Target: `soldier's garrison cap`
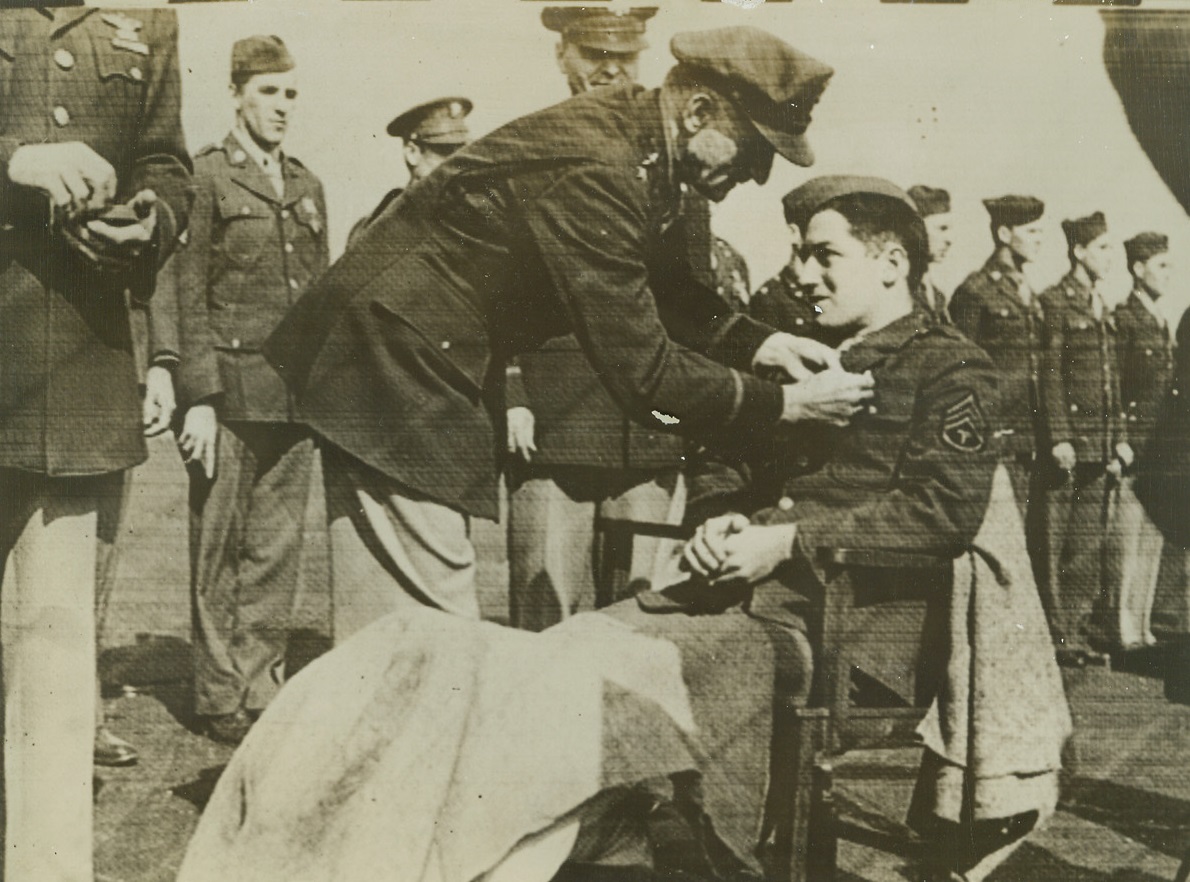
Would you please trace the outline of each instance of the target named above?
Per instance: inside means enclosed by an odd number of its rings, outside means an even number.
[[[289,71],[295,67],[295,63],[283,41],[275,35],[256,35],[238,40],[233,44],[231,60],[231,82],[240,86],[254,75]]]
[[[871,194],[890,198],[903,204],[916,215],[918,209],[908,194],[891,182],[878,177],[849,175],[832,175],[813,178],[786,194],[782,200],[787,222],[803,229],[813,216],[828,203],[839,197],[855,194]]]
[[[1107,232],[1107,225],[1104,213],[1100,211],[1084,217],[1062,221],[1062,228],[1070,248],[1078,246],[1085,246]]]
[[[1036,197],[1016,195],[1007,195],[999,197],[982,200],[994,227],[1005,226],[1011,228],[1021,226],[1035,222],[1044,214],[1044,202]]]
[[[1124,244],[1127,264],[1130,268],[1137,261],[1144,262],[1159,254],[1169,252],[1169,240],[1167,235],[1158,232],[1146,231],[1138,234],[1127,240]]]
[[[427,102],[406,110],[390,122],[386,130],[389,135],[408,141],[414,141],[428,144],[463,145],[470,140],[466,119],[474,105],[469,99],[461,97],[446,97]]]
[[[949,213],[951,209],[950,195],[947,190],[924,185],[914,185],[908,189],[907,193],[913,201],[922,217],[926,217],[932,215]]]
[[[811,120],[811,112],[833,74],[832,68],[768,33],[753,27],[738,26],[676,34],[671,41],[671,51],[680,64],[697,72],[700,80],[732,101],[747,117],[778,153],[799,166],[810,166],[815,159],[804,134]]]
[[[560,33],[564,40],[586,48],[617,53],[637,53],[647,48],[648,44],[644,37],[646,27],[645,23],[657,13],[657,7],[635,7],[624,9],[582,6],[564,7],[551,6],[543,9],[541,19],[547,29]]]

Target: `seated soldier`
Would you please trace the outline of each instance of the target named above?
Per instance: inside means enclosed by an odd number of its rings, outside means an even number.
[[[911,293],[927,263],[925,228],[906,194],[882,179],[835,177],[814,179],[793,194],[804,239],[803,280],[825,323],[851,332],[842,359],[847,370],[872,372],[876,396],[830,439],[821,468],[780,482],[719,478],[701,501],[718,507],[681,552],[689,582],[574,617],[538,635],[418,609],[381,619],[295,677],[261,718],[223,774],[188,851],[178,880],[385,878],[461,882],[548,882],[565,862],[648,866],[708,878],[743,878],[760,870],[771,755],[790,735],[773,731],[776,697],[805,701],[813,662],[801,614],[806,599],[823,589],[816,554],[820,547],[885,548],[958,557],[973,544],[988,509],[995,463],[984,415],[996,402],[994,368],[986,355],[955,330],[914,309]],[[937,696],[949,653],[944,638],[950,585],[871,585],[892,600],[851,658],[876,689],[912,700]],[[943,874],[987,875],[989,854],[1018,840],[1053,803],[1041,797],[994,817],[990,837],[932,824]],[[1010,761],[993,773],[1055,781],[1061,732],[1040,763]],[[1033,736],[1052,719],[1031,718],[1012,727]],[[1038,603],[1036,642],[1050,652]],[[934,770],[952,760],[938,754]]]

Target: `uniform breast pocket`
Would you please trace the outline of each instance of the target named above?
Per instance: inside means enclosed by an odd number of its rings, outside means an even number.
[[[96,57],[96,67],[102,87],[102,96],[96,98],[96,105],[104,108],[106,113],[112,113],[111,108],[118,108],[126,118],[136,118],[143,112],[150,59],[133,51],[116,49],[109,43],[96,41],[94,45]]]
[[[1022,345],[1021,341],[1026,332],[1026,324],[1023,316],[1019,313],[1008,308],[990,309],[984,317],[985,344],[994,348],[1008,348],[1018,345]]]
[[[271,211],[257,200],[232,192],[218,194],[216,207],[217,219],[214,247],[232,268],[243,270],[252,268],[260,258],[268,242],[274,239],[276,221]]]

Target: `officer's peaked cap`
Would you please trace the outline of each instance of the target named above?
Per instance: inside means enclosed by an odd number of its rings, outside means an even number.
[[[657,7],[639,7],[621,8],[614,6],[593,7],[585,6],[562,7],[552,6],[542,10],[541,19],[547,29],[560,33],[565,41],[591,49],[619,53],[637,53],[647,48],[648,44],[644,37],[646,27],[645,23],[657,13]]]
[[[698,79],[730,99],[750,120],[765,139],[785,158],[800,166],[810,166],[815,159],[804,134],[811,120],[811,112],[833,74],[831,67],[799,51],[775,36],[753,27],[738,26],[676,34],[671,41],[671,50],[678,61],[698,74]]]
[[[387,133],[394,137],[430,144],[455,145],[466,144],[470,139],[466,118],[473,108],[472,100],[462,97],[446,97],[423,103],[403,112],[388,124]]]

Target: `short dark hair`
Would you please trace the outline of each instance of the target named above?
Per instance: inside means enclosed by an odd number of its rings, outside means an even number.
[[[899,243],[905,249],[909,262],[908,286],[911,292],[919,286],[928,266],[929,253],[927,229],[920,215],[901,200],[875,193],[856,192],[837,197],[822,205],[818,211],[835,210],[847,220],[856,239],[872,247],[879,247],[891,240]]]

